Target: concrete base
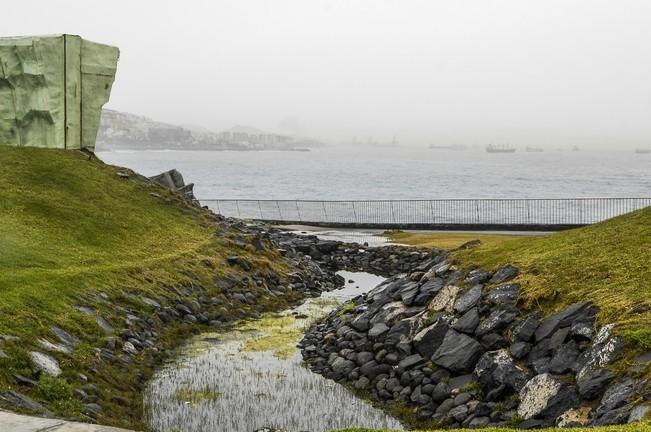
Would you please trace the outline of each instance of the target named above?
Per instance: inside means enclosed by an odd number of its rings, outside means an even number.
[[[50,419],[20,415],[3,411],[0,411],[0,431],[5,432],[100,432],[131,432],[124,429],[117,428],[92,424],[71,422],[55,419]]]

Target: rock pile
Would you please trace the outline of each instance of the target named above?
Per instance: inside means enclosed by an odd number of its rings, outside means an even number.
[[[310,329],[301,343],[302,354],[312,371],[367,393],[371,398],[389,404],[401,403],[413,407],[417,420],[433,422],[449,427],[475,427],[517,425],[525,430],[549,426],[566,426],[619,424],[639,419],[639,410],[630,402],[639,398],[646,383],[628,378],[619,379],[606,368],[622,355],[623,342],[612,334],[613,325],[607,325],[595,332],[597,307],[589,302],[574,304],[546,317],[539,313],[523,314],[516,304],[521,286],[511,281],[518,275],[518,268],[507,266],[494,273],[478,270],[466,273],[447,260],[445,254],[440,254],[406,274],[391,278],[367,294],[354,299],[352,303],[330,314],[326,320]]]

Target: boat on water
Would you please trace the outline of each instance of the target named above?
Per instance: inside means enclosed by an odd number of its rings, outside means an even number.
[[[517,150],[513,147],[505,145],[497,145],[491,144],[486,147],[486,152],[491,153],[513,153]]]
[[[651,149],[647,148],[637,148],[636,150],[635,148],[635,153],[638,154],[651,154]]]
[[[544,149],[540,147],[527,146],[525,150],[527,152],[533,152],[531,153],[540,152],[544,152]]]

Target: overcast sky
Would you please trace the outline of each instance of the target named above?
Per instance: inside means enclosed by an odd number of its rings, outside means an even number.
[[[402,143],[477,143],[613,145],[628,146],[651,141],[651,1],[647,0],[426,0],[422,1],[282,0],[22,0],[2,3],[0,30],[4,35],[71,33],[121,48],[118,75],[108,107],[179,124],[194,124],[217,130],[240,124],[281,131],[293,131],[332,140],[350,141],[354,135],[365,141],[369,135],[386,142],[395,134]]]

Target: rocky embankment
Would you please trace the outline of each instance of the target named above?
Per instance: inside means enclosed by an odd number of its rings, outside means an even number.
[[[446,253],[436,251],[425,259],[402,260],[391,269],[381,268],[383,275],[399,269],[409,271],[395,277],[329,315],[326,320],[310,329],[301,343],[303,357],[313,371],[365,393],[374,400],[393,406],[407,406],[414,415],[412,421],[451,427],[517,426],[526,430],[549,426],[608,425],[640,420],[648,411],[651,394],[648,383],[631,377],[618,376],[607,368],[623,355],[623,341],[613,334],[613,325],[596,328],[597,307],[589,302],[574,304],[546,317],[539,312],[528,313],[517,305],[520,286],[512,281],[518,274],[518,268],[507,266],[493,273],[481,270],[466,272],[449,261]],[[382,261],[338,254],[340,245],[325,257],[318,258],[337,267],[345,262],[353,262],[369,272]],[[325,249],[316,245],[317,252],[324,255]]]

